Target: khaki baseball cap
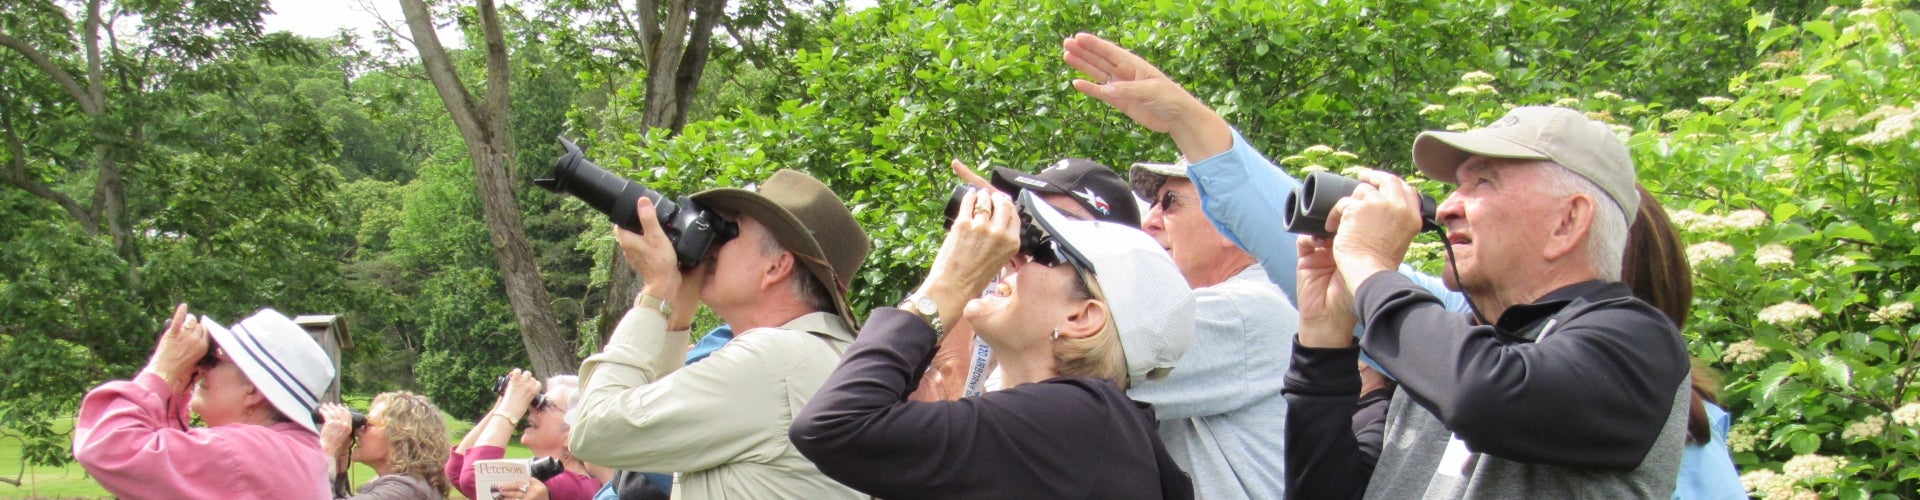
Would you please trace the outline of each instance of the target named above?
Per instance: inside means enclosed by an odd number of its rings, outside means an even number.
[[[1635,167],[1626,147],[1606,124],[1588,119],[1583,113],[1571,109],[1555,107],[1517,107],[1499,120],[1482,128],[1465,132],[1427,131],[1420,133],[1413,144],[1412,156],[1415,164],[1429,178],[1452,184],[1457,184],[1456,171],[1471,156],[1552,161],[1584,177],[1597,185],[1618,204],[1629,225],[1634,221],[1639,202]]]

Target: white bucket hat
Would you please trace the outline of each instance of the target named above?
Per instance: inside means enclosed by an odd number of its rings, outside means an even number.
[[[263,309],[235,324],[231,330],[203,315],[201,321],[207,328],[213,341],[237,364],[251,383],[289,420],[317,432],[317,426],[311,416],[335,376],[331,360],[323,349],[300,325],[274,309]]]
[[[1099,282],[1117,327],[1129,375],[1134,382],[1164,377],[1193,342],[1195,300],[1186,280],[1167,252],[1147,234],[1135,228],[1108,222],[1070,220],[1046,202],[1038,202],[1030,193],[1022,192],[1021,205],[1029,209],[1051,235],[1066,246],[1060,251],[1076,254],[1066,260],[1083,259]]]

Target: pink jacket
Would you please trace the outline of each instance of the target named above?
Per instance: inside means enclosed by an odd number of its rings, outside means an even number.
[[[271,426],[235,425],[207,428],[187,428],[187,396],[172,397],[166,383],[157,375],[143,373],[131,381],[110,381],[90,391],[83,400],[74,432],[74,456],[107,491],[124,498],[228,498],[331,499],[326,460],[316,434],[296,423],[282,423]]]

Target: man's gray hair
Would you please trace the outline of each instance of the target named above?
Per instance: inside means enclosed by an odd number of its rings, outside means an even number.
[[[1586,249],[1593,271],[1599,279],[1610,281],[1620,281],[1622,272],[1621,267],[1629,230],[1628,224],[1621,206],[1605,190],[1589,179],[1555,162],[1543,161],[1542,166],[1550,167],[1542,170],[1546,175],[1546,185],[1542,186],[1541,192],[1558,196],[1584,194],[1594,201],[1594,220],[1589,229]]]
[[[790,283],[796,296],[815,311],[836,312],[836,306],[828,289],[813,274],[810,269],[801,259],[799,254],[795,253],[795,265],[791,274]],[[760,248],[763,255],[771,256],[788,250],[769,234]]]

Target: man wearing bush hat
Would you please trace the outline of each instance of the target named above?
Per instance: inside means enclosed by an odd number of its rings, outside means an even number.
[[[1372,477],[1340,471],[1340,460],[1288,464],[1312,471],[1295,492],[1341,493],[1332,486],[1365,487],[1368,498],[1664,498],[1673,492],[1685,436],[1689,382],[1687,353],[1675,326],[1618,281],[1627,228],[1638,205],[1633,164],[1626,149],[1607,126],[1565,108],[1520,107],[1487,127],[1467,132],[1423,132],[1413,143],[1414,162],[1429,177],[1458,186],[1437,211],[1453,256],[1443,275],[1448,287],[1468,294],[1474,317],[1448,312],[1440,300],[1395,270],[1420,227],[1417,192],[1398,177],[1369,170],[1353,195],[1337,204],[1329,224],[1336,236],[1302,241],[1299,246],[1302,327],[1288,391],[1321,396],[1357,395],[1353,328],[1356,321],[1366,330],[1358,345],[1402,383],[1385,417],[1385,438]],[[1304,454],[1337,457],[1354,452],[1352,437],[1289,432],[1289,447]],[[1353,398],[1349,396],[1294,403],[1295,418],[1351,418]]]
[[[641,217],[642,233],[615,229],[624,258],[642,276],[642,289],[601,353],[589,357],[581,366],[581,393],[570,442],[572,452],[584,461],[623,470],[676,471],[675,498],[854,498],[856,492],[826,477],[788,442],[786,428],[837,365],[856,330],[846,293],[869,249],[867,236],[844,205],[824,183],[797,171],[780,169],[754,189],[719,188],[693,194],[692,200],[719,213],[738,226],[738,236],[716,246],[701,264],[684,273],[678,269],[672,246],[653,217]],[[736,331],[735,338],[697,364],[684,364],[693,313],[703,303]],[[644,198],[636,207],[642,215],[655,209]]]

